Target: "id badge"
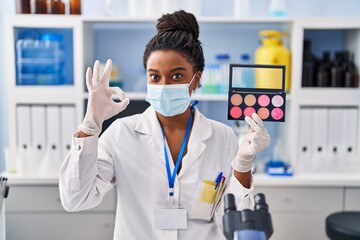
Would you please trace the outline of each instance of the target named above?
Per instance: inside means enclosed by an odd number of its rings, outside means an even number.
[[[168,204],[159,204],[156,206],[155,213],[155,229],[164,230],[186,229],[187,227],[187,210],[186,208],[182,208],[178,206],[171,206]]]

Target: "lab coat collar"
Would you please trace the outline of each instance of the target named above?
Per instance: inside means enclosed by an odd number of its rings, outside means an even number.
[[[194,120],[188,144],[188,150],[186,156],[183,157],[181,172],[180,170],[179,177],[185,174],[198,159],[200,159],[201,154],[203,153],[206,147],[205,140],[211,136],[211,126],[209,120],[203,115],[199,112],[197,108],[194,108]],[[157,118],[155,110],[151,106],[146,109],[135,126],[135,131],[150,136],[148,139],[148,145],[153,148],[156,153],[164,164],[165,164],[163,148],[164,144],[161,127],[159,122]]]

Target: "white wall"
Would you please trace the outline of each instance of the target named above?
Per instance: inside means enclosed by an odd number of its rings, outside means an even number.
[[[310,16],[360,16],[360,1],[358,0],[301,0],[285,0],[289,17]],[[7,110],[7,99],[6,72],[4,65],[7,57],[3,54],[0,54],[0,172],[4,170],[4,153],[3,149],[8,145],[8,135]],[[225,0],[221,1],[217,0],[202,0],[202,6],[201,13],[205,16],[228,16],[232,14],[232,6],[233,0]],[[0,53],[4,53],[5,47],[13,47],[11,46],[4,46],[3,15],[8,15],[15,14],[15,1],[11,0],[0,0]],[[251,3],[250,10],[250,16],[262,17],[267,15],[268,7],[271,0],[247,0]],[[83,0],[83,13],[87,15],[98,15],[102,13],[103,6],[101,5],[106,1],[100,0]],[[113,0],[115,11],[119,15],[126,15],[127,4],[126,0]]]

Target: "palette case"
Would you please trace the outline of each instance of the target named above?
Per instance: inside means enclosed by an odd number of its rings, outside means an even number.
[[[252,113],[256,112],[263,121],[285,122],[285,116],[286,98],[285,85],[286,67],[283,65],[248,64],[247,64],[230,64],[229,81],[228,104],[228,120],[244,120],[246,116],[251,117]],[[269,81],[274,80],[270,78],[282,78],[275,81],[282,81],[274,88],[273,84],[267,84],[270,86],[262,87],[240,87],[236,84],[234,84],[234,80],[236,80],[235,72],[240,72],[245,69],[253,70],[255,76],[258,72],[266,73],[268,70]],[[268,74],[258,74],[258,76],[251,79],[254,83],[259,80],[259,76],[262,78]],[[262,82],[267,81],[267,79],[260,79]],[[273,73],[278,71],[278,74],[274,75]]]

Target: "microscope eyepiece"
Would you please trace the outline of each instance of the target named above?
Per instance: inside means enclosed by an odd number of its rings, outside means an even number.
[[[236,209],[235,198],[233,194],[228,194],[224,196],[224,212],[226,212],[230,210],[235,210],[236,212]]]
[[[266,202],[265,195],[261,193],[259,193],[254,196],[255,205],[254,208],[256,210],[263,210],[268,211],[268,206]]]

